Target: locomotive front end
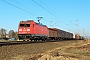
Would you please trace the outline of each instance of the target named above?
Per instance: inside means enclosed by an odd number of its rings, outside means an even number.
[[[32,34],[32,30],[30,29],[31,25],[31,21],[32,23],[31,19],[30,21],[20,21],[18,28],[18,36],[19,40],[22,39],[30,38],[31,34]]]

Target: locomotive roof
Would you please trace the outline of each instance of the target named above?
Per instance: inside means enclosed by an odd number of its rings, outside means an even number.
[[[28,20],[26,21],[19,21],[22,22],[35,22],[32,20]]]
[[[20,21],[20,23],[25,23],[34,22],[33,20],[29,20],[25,21]],[[48,26],[41,24],[43,23],[37,23],[35,22],[37,25],[43,26],[47,27]]]
[[[41,24],[43,23],[38,23],[34,22],[37,24],[41,26],[45,26],[46,28],[46,25]]]

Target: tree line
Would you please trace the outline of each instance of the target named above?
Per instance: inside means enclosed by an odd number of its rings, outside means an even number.
[[[0,31],[0,38],[2,39],[9,38],[9,39],[13,38],[18,39],[18,35],[17,31],[15,32],[14,30],[10,30],[7,34],[7,30],[3,28],[1,28]]]

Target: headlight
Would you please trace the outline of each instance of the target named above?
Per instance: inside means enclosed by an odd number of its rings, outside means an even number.
[[[22,31],[22,29],[19,29],[19,31]]]
[[[30,31],[30,29],[27,29],[27,31]]]

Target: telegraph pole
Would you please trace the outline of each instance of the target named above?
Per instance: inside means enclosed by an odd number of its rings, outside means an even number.
[[[83,28],[83,35],[85,35],[84,30]]]
[[[77,33],[79,33],[79,29],[78,20],[76,20],[77,24],[76,23],[77,29]]]
[[[52,25],[52,21],[50,21],[50,29]]]

